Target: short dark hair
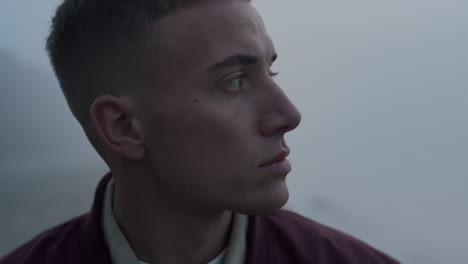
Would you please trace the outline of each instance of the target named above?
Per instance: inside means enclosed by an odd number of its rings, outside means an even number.
[[[89,117],[89,108],[95,97],[104,92],[109,92],[121,85],[121,80],[111,80],[117,78],[132,78],[125,75],[132,75],[130,67],[126,68],[124,72],[119,72],[119,65],[124,65],[132,60],[132,56],[138,52],[138,41],[144,38],[145,34],[157,20],[174,9],[184,4],[195,2],[195,0],[65,0],[58,8],[52,20],[51,30],[46,47],[54,70],[64,95],[73,114],[83,126],[88,125]]]
[[[51,31],[48,37],[46,46],[53,68],[70,109],[83,128],[86,135],[99,154],[106,160],[105,150],[90,120],[89,111],[94,99],[103,94],[109,94],[118,95],[125,92],[136,93],[135,89],[142,89],[146,91],[151,84],[145,82],[149,70],[142,70],[148,59],[142,56],[142,44],[149,41],[148,35],[155,23],[163,16],[184,5],[200,2],[203,0],[64,0],[57,9],[51,24]],[[151,35],[152,48],[157,45],[157,36]]]

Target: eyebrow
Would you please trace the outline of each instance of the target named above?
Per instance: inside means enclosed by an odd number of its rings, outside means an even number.
[[[238,54],[231,56],[217,63],[216,63],[209,68],[209,71],[215,71],[220,69],[227,68],[239,65],[251,65],[256,64],[259,60],[259,58],[254,56],[242,54]],[[277,58],[278,56],[276,53],[272,55],[271,60],[272,64]]]

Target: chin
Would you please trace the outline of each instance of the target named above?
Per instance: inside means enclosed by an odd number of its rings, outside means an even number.
[[[231,211],[238,213],[249,215],[265,214],[270,213],[277,210],[281,208],[285,205],[289,198],[289,193],[287,188],[285,185],[273,191],[264,192],[260,192],[253,195],[242,202],[242,205],[235,208]]]

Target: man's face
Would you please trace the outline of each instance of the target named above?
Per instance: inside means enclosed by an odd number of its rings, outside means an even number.
[[[158,42],[156,60],[159,66],[154,77],[154,93],[139,102],[138,106],[145,137],[147,156],[153,173],[151,177],[176,201],[211,210],[227,210],[246,213],[260,213],[280,208],[287,200],[289,194],[284,180],[290,169],[289,162],[284,158],[289,152],[283,135],[297,126],[300,121],[300,114],[273,79],[272,64],[276,56],[275,49],[256,10],[247,1],[209,1],[183,8],[163,18],[157,25]]]

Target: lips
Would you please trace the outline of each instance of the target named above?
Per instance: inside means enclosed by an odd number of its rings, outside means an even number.
[[[286,158],[289,154],[289,150],[286,150],[281,152],[271,159],[259,165],[259,167],[264,167],[268,166],[285,161]]]

